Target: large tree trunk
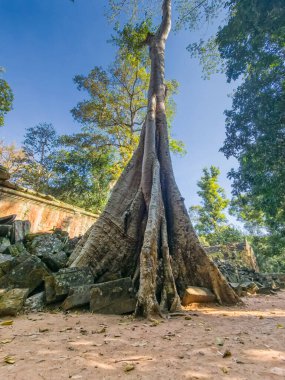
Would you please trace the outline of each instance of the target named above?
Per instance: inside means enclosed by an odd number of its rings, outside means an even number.
[[[148,38],[151,62],[151,76],[148,97],[148,109],[138,148],[113,189],[109,202],[97,221],[82,240],[76,250],[76,257],[71,266],[90,266],[97,282],[105,281],[130,275],[133,280],[133,284],[138,293],[136,314],[147,316],[160,315],[164,311],[173,311],[181,308],[180,299],[186,287],[192,285],[207,287],[211,289],[220,303],[236,304],[239,299],[200,245],[191,223],[181,195],[175,182],[169,150],[165,104],[164,63],[165,43],[169,33],[171,24],[171,0],[164,0],[162,9],[163,13],[162,22],[156,34]]]

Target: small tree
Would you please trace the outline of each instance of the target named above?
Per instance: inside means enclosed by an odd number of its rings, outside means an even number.
[[[210,169],[204,168],[203,171],[203,175],[197,184],[200,189],[197,193],[201,198],[201,205],[193,206],[190,209],[190,213],[196,214],[195,221],[196,219],[195,227],[199,235],[207,235],[211,233],[216,232],[219,226],[227,221],[226,216],[224,212],[230,202],[226,197],[224,189],[218,184],[218,177],[220,173],[219,167],[211,166]]]
[[[219,167],[211,166],[210,169],[204,168],[203,171],[203,175],[197,185],[201,189],[197,192],[201,199],[201,205],[192,206],[189,210],[192,219],[196,230],[202,243],[206,245],[224,244],[241,241],[243,238],[243,233],[233,226],[229,225],[225,213],[226,209],[229,204],[229,201],[226,197],[224,189],[219,185],[218,180],[220,173]]]
[[[81,207],[93,212],[99,212],[105,206],[110,189],[110,185],[114,179],[113,165],[114,161],[113,155],[109,147],[104,147],[97,148],[96,137],[85,133],[72,136],[62,136],[59,140],[60,144],[60,148],[53,158],[54,159],[53,168],[54,176],[49,191],[51,194],[65,202]],[[103,141],[99,140],[99,144]]]
[[[45,123],[41,123],[36,126],[26,129],[26,132],[22,146],[26,156],[25,166],[20,173],[20,177],[22,185],[31,188],[36,191],[48,193],[49,186],[53,175],[52,169],[54,161],[53,156],[58,145],[58,136],[52,124]]]
[[[22,148],[17,148],[17,147],[14,143],[7,145],[5,144],[3,140],[0,140],[0,164],[4,166],[8,171],[11,176],[11,177],[10,181],[14,182],[18,180],[18,176],[22,171],[25,166],[25,162],[27,158],[26,154],[25,153]]]

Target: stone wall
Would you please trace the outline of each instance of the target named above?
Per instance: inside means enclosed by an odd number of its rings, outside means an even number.
[[[68,232],[71,238],[76,236],[83,235],[91,225],[95,222],[98,217],[98,215],[92,213],[59,201],[52,197],[37,193],[14,185],[6,181],[0,180],[0,218],[12,214],[16,214],[18,220],[29,220],[31,224],[31,232],[46,232],[51,230],[54,228],[60,228]]]
[[[217,260],[230,263],[235,266],[240,267],[246,267],[254,270],[259,272],[259,270],[255,255],[253,250],[249,243],[245,240],[244,242],[240,243],[234,243],[225,245],[221,245],[206,247],[204,247],[207,253],[214,261]]]

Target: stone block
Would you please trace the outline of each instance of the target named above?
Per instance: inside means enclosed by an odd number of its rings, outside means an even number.
[[[192,303],[207,303],[214,302],[215,300],[215,296],[209,289],[201,287],[189,286],[185,291],[184,295],[182,299],[182,306],[186,306]]]
[[[5,255],[0,253],[0,278],[6,274],[16,265],[16,261],[14,257],[5,254]]]
[[[245,291],[251,294],[255,294],[258,290],[259,288],[256,284],[255,282],[250,281],[246,281],[240,284],[240,285],[243,291]]]
[[[13,231],[13,226],[11,225],[0,224],[0,237],[5,237],[9,239],[10,241]]]
[[[29,234],[27,237],[27,244],[26,244],[28,249],[31,253],[40,257],[46,254],[51,254],[56,253],[62,251],[65,244],[59,237],[54,234],[50,234],[46,233],[47,234]]]
[[[0,294],[0,316],[11,315],[15,316],[22,309],[27,296],[29,292],[29,289],[16,288],[14,289],[5,291]]]
[[[73,288],[70,289],[68,296],[64,301],[62,305],[63,310],[68,310],[75,307],[79,307],[90,303],[90,293],[91,289],[98,286],[98,284],[92,284],[90,285],[84,285]]]
[[[135,309],[136,303],[136,299],[133,292],[131,278],[123,278],[117,280],[100,283],[90,289],[90,311],[92,312],[104,314],[121,314],[133,312]]]
[[[18,242],[15,244],[9,245],[3,253],[9,255],[13,256],[14,257],[19,257],[24,255],[28,256],[30,255],[26,249],[23,243],[22,242]]]
[[[45,306],[45,291],[38,293],[26,299],[26,301],[24,305],[24,309],[27,311],[42,311]]]
[[[61,252],[53,253],[45,253],[40,256],[39,256],[43,262],[47,265],[48,268],[55,272],[65,267],[67,262],[68,258],[65,252],[63,251],[59,251]]]
[[[5,237],[0,237],[0,253],[3,253],[11,244],[9,239]]]
[[[24,240],[26,235],[30,234],[31,224],[28,220],[23,221],[21,220],[15,220],[13,224],[13,231],[11,241],[12,239],[12,243],[15,243],[20,242]]]
[[[46,299],[47,303],[50,303],[62,300],[67,296],[71,288],[74,288],[78,286],[92,284],[94,283],[94,279],[90,269],[88,268],[66,268],[60,270],[56,273],[45,278],[45,283]]]
[[[0,279],[0,287],[5,288],[29,288],[30,293],[36,288],[43,282],[44,278],[50,274],[50,272],[43,262],[35,256],[30,256],[22,262],[16,266],[8,273]]]

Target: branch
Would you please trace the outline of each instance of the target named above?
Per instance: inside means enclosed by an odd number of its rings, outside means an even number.
[[[171,0],[165,0],[163,1],[162,10],[162,21],[160,26],[156,34],[156,37],[165,41],[167,38],[171,28]]]

